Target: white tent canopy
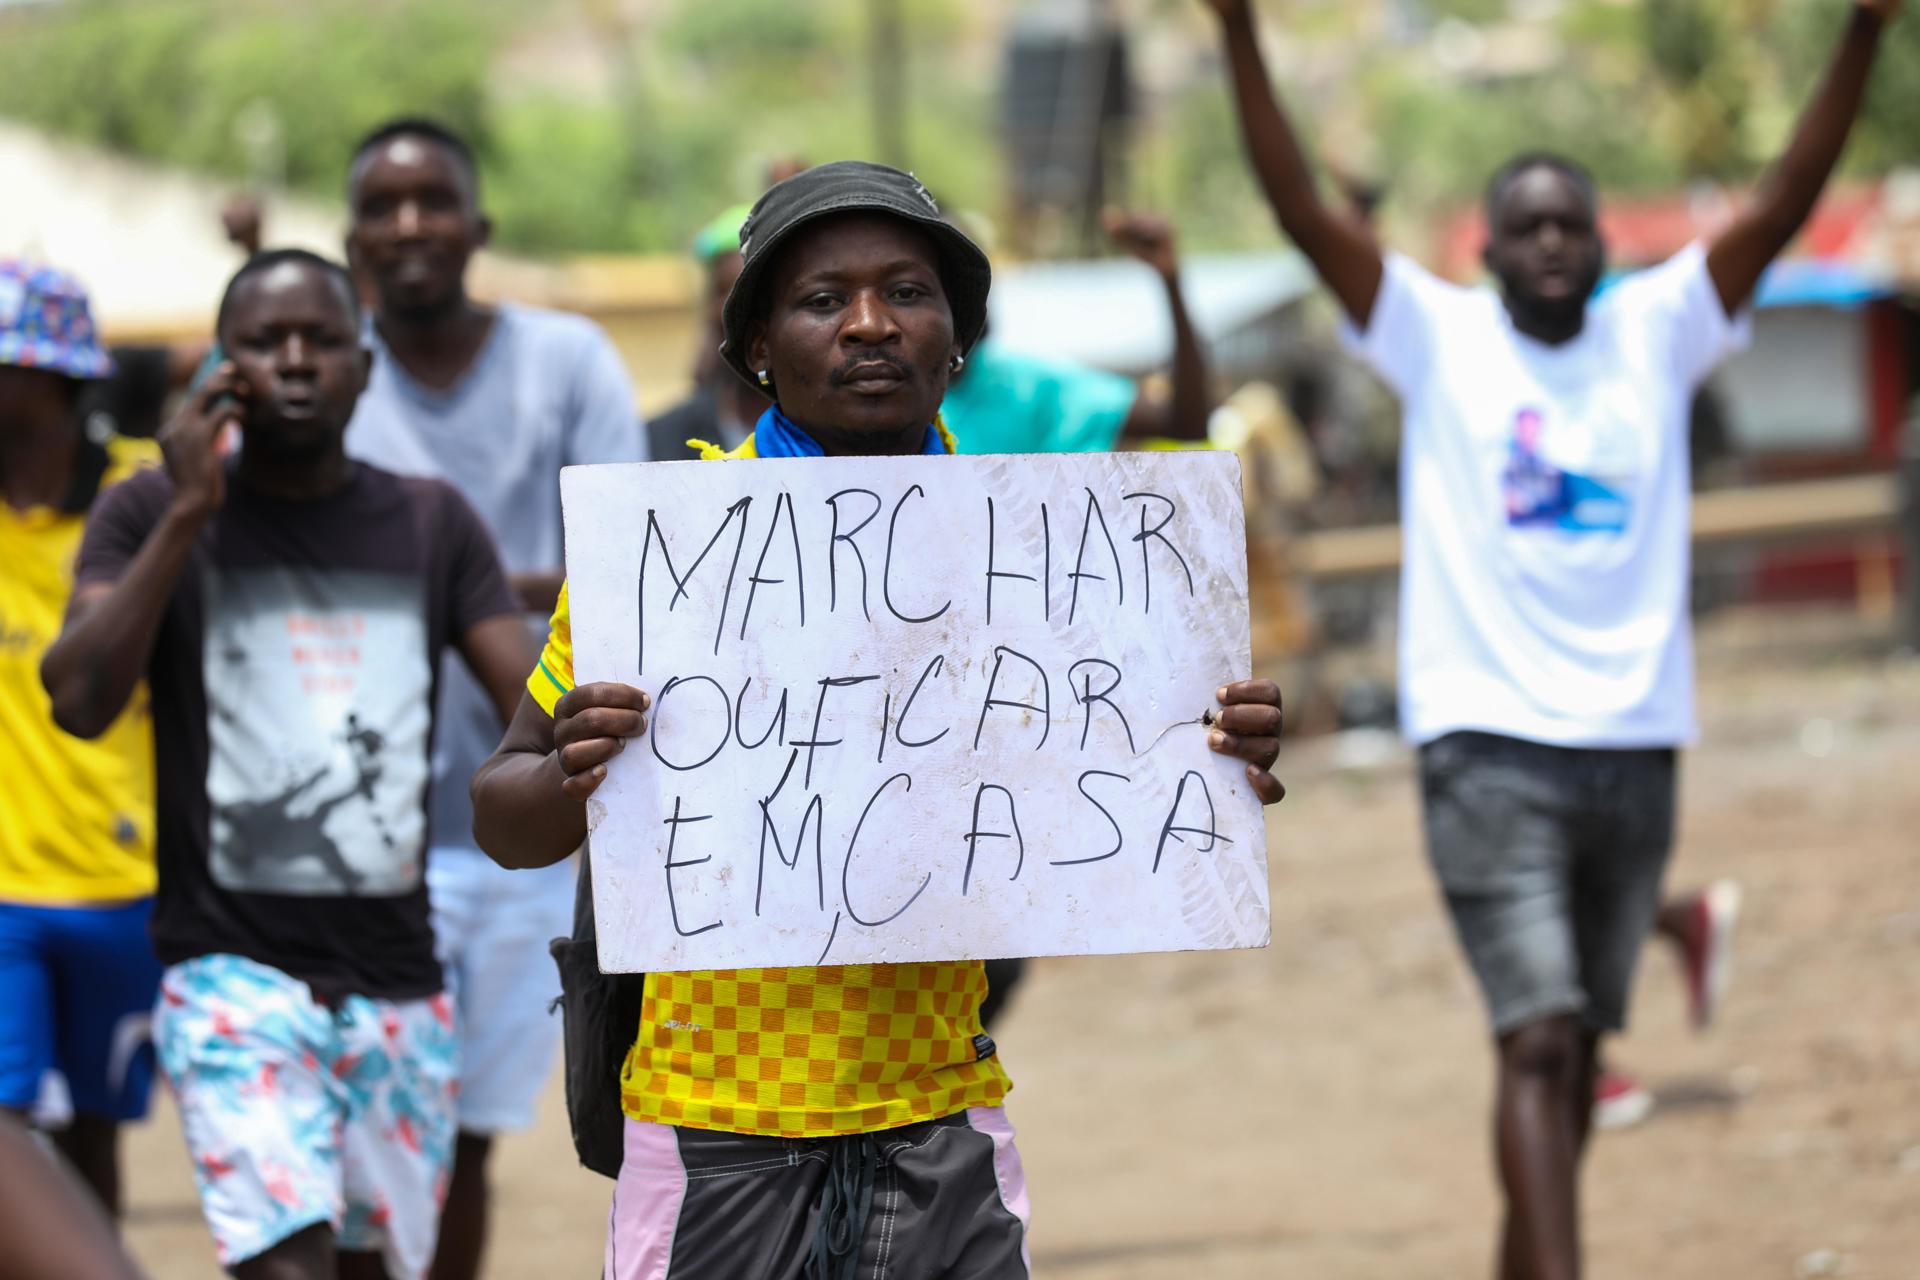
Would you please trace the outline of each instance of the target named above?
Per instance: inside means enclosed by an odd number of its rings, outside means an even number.
[[[991,296],[992,339],[1010,349],[1138,375],[1168,365],[1173,347],[1172,325],[1161,284],[1147,267],[1128,258],[1029,264],[997,270]],[[1302,256],[1288,251],[1254,254],[1194,256],[1183,263],[1182,281],[1189,312],[1203,341],[1214,345],[1293,306],[1317,286]]]

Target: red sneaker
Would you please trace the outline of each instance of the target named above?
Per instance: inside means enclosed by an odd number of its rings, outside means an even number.
[[[1741,907],[1742,891],[1736,882],[1719,879],[1684,903],[1689,918],[1683,937],[1677,941],[1688,984],[1690,1017],[1695,1030],[1703,1030],[1712,1023],[1724,998],[1732,974],[1734,933]]]
[[[1639,1124],[1647,1118],[1654,1106],[1653,1096],[1630,1076],[1622,1072],[1603,1069],[1595,1084],[1593,1123],[1598,1129],[1620,1129]]]

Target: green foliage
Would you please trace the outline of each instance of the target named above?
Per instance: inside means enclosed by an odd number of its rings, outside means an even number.
[[[352,143],[374,123],[398,113],[437,115],[475,138],[500,245],[521,252],[676,250],[719,208],[753,197],[772,157],[793,153],[813,161],[875,155],[870,22],[877,0],[667,0],[650,8],[603,0],[110,0],[71,0],[0,14],[0,113],[107,147],[236,179],[279,181],[333,199]],[[1747,180],[1776,153],[1831,49],[1849,0],[1567,0],[1547,33],[1561,49],[1552,67],[1471,77],[1439,73],[1421,33],[1450,18],[1495,32],[1522,7],[1505,0],[1399,0],[1394,21],[1353,0],[1285,0],[1286,67],[1307,67],[1310,83],[1281,85],[1292,103],[1324,102],[1345,127],[1328,137],[1306,119],[1315,148],[1359,140],[1363,155],[1332,157],[1389,179],[1393,214],[1410,219],[1475,198],[1488,173],[1511,152],[1542,145],[1574,154],[1611,189],[1665,188],[1694,176]],[[889,0],[898,5],[908,161],[950,207],[998,214],[1004,186],[996,130],[998,60],[954,57],[983,18],[967,0]],[[1190,247],[1272,244],[1271,220],[1247,170],[1218,64],[1203,43],[1191,79],[1148,101],[1124,196],[1174,214]],[[1857,174],[1920,161],[1920,12],[1895,23],[1847,164]],[[604,96],[500,90],[502,51],[583,5],[598,16],[614,91]],[[1137,7],[1136,60],[1165,66],[1168,32],[1213,37],[1198,0],[1158,0]]]
[[[1920,165],[1920,8],[1909,2],[1893,25],[1884,34],[1880,59],[1851,144],[1847,167],[1851,172],[1882,172],[1891,167]],[[1778,21],[1764,28],[1764,40],[1782,68],[1785,91],[1796,99],[1810,92],[1844,19],[1846,5],[1806,2],[1790,6]]]
[[[1652,70],[1673,85],[1684,86],[1698,82],[1727,52],[1728,34],[1724,13],[1696,0],[1648,0],[1642,10],[1645,30],[1644,47]]]
[[[1438,96],[1418,79],[1389,74],[1376,83],[1386,173],[1392,175],[1395,207],[1457,204],[1479,199],[1486,182],[1503,161],[1521,152],[1545,149],[1564,153],[1589,168],[1605,186],[1634,188],[1668,184],[1682,176],[1672,159],[1647,146],[1645,122],[1629,113],[1608,109],[1614,95],[1583,77],[1559,76],[1500,82]]]
[[[192,107],[193,85],[186,71],[200,17],[182,6],[159,6],[129,10],[98,4],[75,4],[64,17],[69,30],[58,40],[8,39],[0,42],[0,109],[74,131],[127,151],[149,152],[165,145],[170,124]]]
[[[202,0],[73,0],[0,21],[0,113],[91,142],[237,179],[280,182],[329,197],[340,191],[350,147],[368,128],[397,114],[427,114],[444,120],[474,139],[501,246],[522,251],[676,250],[716,210],[754,195],[770,157],[794,153],[816,161],[873,154],[876,134],[868,99],[872,60],[866,36],[869,0],[677,0],[646,36],[608,50],[623,74],[612,101],[538,94],[502,100],[490,92],[490,73],[504,44],[539,18],[543,7],[506,0],[334,0],[305,4]],[[996,188],[989,89],[959,84],[942,59],[943,46],[969,18],[962,0],[901,0],[910,155],[922,177],[964,205],[978,205]]]
[[[1574,0],[1558,19],[1564,61],[1541,74],[1483,83],[1436,82],[1408,58],[1380,57],[1361,88],[1402,208],[1470,200],[1489,171],[1517,149],[1539,146],[1565,151],[1591,166],[1602,186],[1615,190],[1663,189],[1699,177],[1736,183],[1753,179],[1777,154],[1828,59],[1851,6],[1846,0],[1651,0],[1632,6],[1608,0]],[[1891,29],[1846,166],[1856,173],[1874,173],[1920,160],[1920,15],[1908,13]]]
[[[783,0],[710,0],[704,3],[678,5],[663,32],[664,43],[671,52],[706,64],[708,68],[752,66],[756,69],[819,56],[826,47],[831,32],[822,6]]]
[[[628,145],[626,171],[633,246],[677,250],[719,210],[757,195],[770,159],[794,155],[813,163],[875,156],[877,131],[871,100],[872,61],[866,22],[870,0],[678,0],[662,32],[639,60],[636,92],[618,107]],[[942,62],[941,50],[965,19],[965,9],[954,0],[905,0],[900,9],[906,92],[904,130],[909,164],[930,187],[955,208],[975,207],[996,189],[991,106],[987,86],[963,84]],[[747,29],[764,21],[767,30],[748,36]],[[779,40],[763,39],[767,31],[782,32]]]
[[[524,101],[499,119],[485,176],[485,202],[502,241],[517,247],[560,249],[622,246],[640,241],[641,220],[634,198],[626,145],[619,119],[608,112],[544,98]]]
[[[1429,18],[1437,21],[1451,19],[1477,24],[1485,24],[1497,21],[1506,16],[1507,6],[1506,0],[1424,0],[1420,7]]]
[[[1226,85],[1205,81],[1171,104],[1164,127],[1147,136],[1140,158],[1136,198],[1153,209],[1177,212],[1182,245],[1190,250],[1271,244],[1275,233],[1273,220],[1246,162]]]
[[[125,151],[241,177],[281,178],[297,186],[338,189],[345,158],[356,138],[379,121],[402,112],[434,114],[485,141],[485,66],[500,29],[501,2],[381,4],[375,0],[258,9],[194,0],[138,4],[101,0],[73,0],[15,24],[0,41],[0,112]],[[242,121],[262,120],[279,141],[261,152],[278,156],[277,172],[254,173],[257,158],[235,136]]]

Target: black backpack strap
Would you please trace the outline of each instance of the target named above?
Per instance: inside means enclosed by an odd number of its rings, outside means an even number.
[[[618,1177],[623,1155],[625,1119],[622,1106],[620,1080],[625,1058],[637,1035],[645,975],[602,973],[599,967],[591,879],[591,859],[583,847],[578,867],[572,936],[554,939],[549,946],[560,975],[567,1107],[575,1150],[584,1167],[608,1177]]]

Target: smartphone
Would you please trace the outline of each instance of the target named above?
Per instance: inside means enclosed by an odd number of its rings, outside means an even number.
[[[217,340],[212,346],[189,382],[186,395],[194,397],[227,359],[223,348]],[[240,443],[237,425],[229,423],[216,445],[223,458],[236,452]],[[244,409],[242,398],[228,391],[217,397],[210,408],[217,413],[230,409]]]
[[[205,356],[189,382],[186,394],[190,397],[196,396],[205,384],[227,359],[222,345],[217,340]],[[239,398],[229,393],[218,397],[212,407],[217,410],[239,406]]]

